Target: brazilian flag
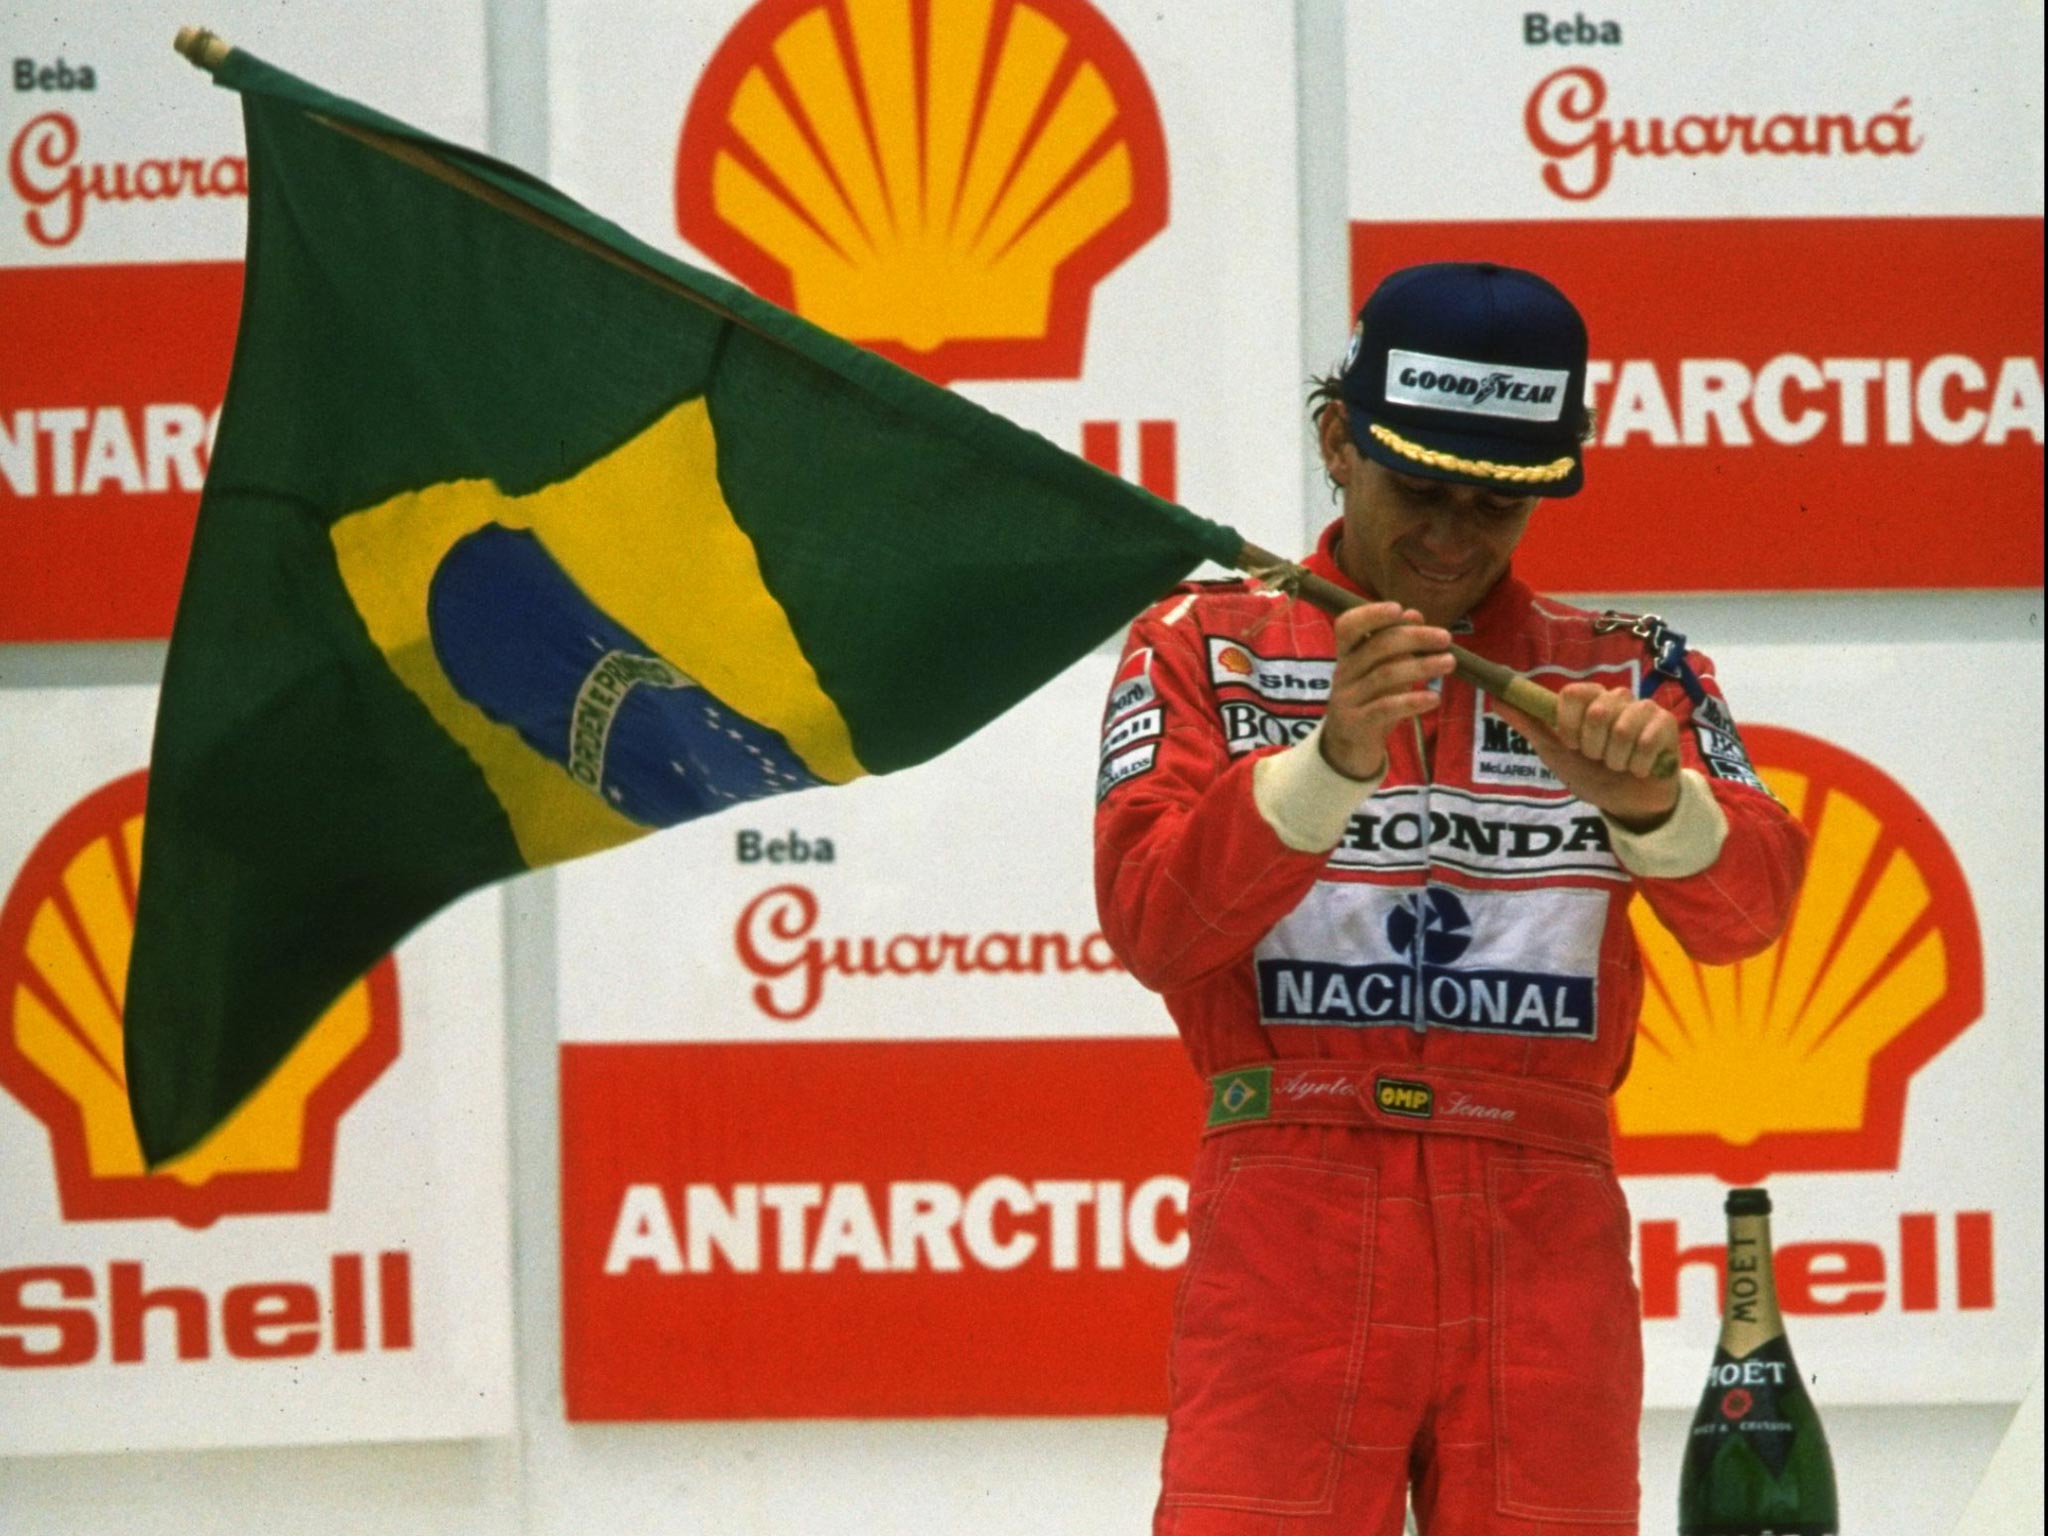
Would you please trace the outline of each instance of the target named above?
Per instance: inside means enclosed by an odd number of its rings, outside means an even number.
[[[126,1003],[127,1080],[142,1150],[156,1164],[197,1145],[259,1085],[329,1004],[406,932],[468,890],[748,800],[910,767],[958,742],[1068,666],[1203,558],[1236,562],[1238,537],[1079,461],[1026,431],[639,241],[522,172],[432,138],[235,51],[215,63],[216,83],[241,94],[251,173],[246,289],[232,374],[167,661],[151,767],[138,917]]]

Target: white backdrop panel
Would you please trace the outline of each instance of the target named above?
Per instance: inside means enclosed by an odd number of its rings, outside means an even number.
[[[1140,422],[1171,422],[1177,446],[1174,498],[1272,548],[1291,549],[1299,536],[1301,362],[1294,38],[1291,10],[1252,0],[1212,0],[1194,27],[1186,10],[1129,0],[1098,0],[1093,7],[1127,42],[1155,98],[1164,131],[1170,211],[1165,228],[1101,279],[1093,294],[1079,378],[965,378],[959,391],[1078,453],[1085,423],[1101,423],[1119,433],[1121,473],[1138,479]],[[559,0],[550,9],[551,170],[557,185],[654,243],[703,266],[717,264],[679,234],[676,208],[679,135],[700,71],[752,6],[729,0],[679,7],[648,0]],[[1333,324],[1329,355],[1341,349],[1342,328]]]
[[[51,1136],[16,1096],[0,1090],[0,1345],[0,1454],[499,1435],[512,1429],[513,1393],[500,897],[486,891],[451,908],[398,947],[398,1055],[339,1117],[328,1193],[294,1214],[264,1214],[235,1209],[196,1229],[162,1216],[68,1220],[59,1205]],[[0,893],[15,887],[24,860],[58,818],[84,797],[146,763],[156,690],[114,687],[0,692]],[[318,1338],[308,1353],[253,1359],[229,1354],[234,1288],[273,1284],[311,1287],[319,1319],[249,1331],[270,1344],[309,1328]],[[142,1291],[191,1293],[141,1310],[140,1360],[113,1359],[123,1311],[113,1266],[137,1264]],[[60,1310],[92,1337],[91,1357],[75,1364],[22,1364],[14,1353],[48,1354],[62,1345]],[[23,1279],[23,1270],[72,1269],[90,1293],[64,1295],[55,1279]],[[199,1316],[196,1358],[181,1349],[179,1310]],[[336,1270],[354,1261],[361,1299],[344,1302]],[[385,1255],[404,1255],[402,1272],[387,1275]]]

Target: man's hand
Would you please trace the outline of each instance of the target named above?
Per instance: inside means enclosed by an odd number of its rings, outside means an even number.
[[[1679,728],[1675,715],[1652,700],[1634,698],[1628,690],[1583,682],[1569,684],[1559,691],[1558,723],[1555,731],[1497,700],[1493,705],[1529,741],[1548,768],[1573,793],[1631,831],[1649,832],[1669,817],[1678,800],[1678,777],[1653,778],[1652,767],[1662,753],[1678,754]]]
[[[1392,602],[1375,602],[1348,611],[1335,620],[1336,665],[1320,740],[1323,758],[1340,773],[1360,781],[1377,777],[1385,768],[1387,735],[1398,723],[1437,707],[1441,698],[1427,686],[1453,670],[1448,631],[1423,624],[1421,613]]]

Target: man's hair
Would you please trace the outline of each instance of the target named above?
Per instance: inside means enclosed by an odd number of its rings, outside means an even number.
[[[1320,428],[1323,411],[1328,405],[1341,402],[1341,373],[1334,370],[1310,379],[1306,403],[1312,427]]]
[[[1331,406],[1343,404],[1341,371],[1334,370],[1310,379],[1306,402],[1311,428],[1320,434],[1324,412]],[[1589,443],[1594,439],[1597,423],[1595,410],[1588,405],[1579,438],[1582,443]],[[1325,468],[1325,477],[1334,495],[1341,489]]]

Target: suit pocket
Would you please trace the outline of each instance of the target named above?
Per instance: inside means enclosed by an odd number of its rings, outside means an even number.
[[[1372,1268],[1374,1173],[1369,1169],[1302,1159],[1248,1156],[1232,1160],[1205,1217],[1177,1303],[1171,1359],[1172,1393],[1162,1501],[1284,1514],[1328,1509],[1363,1358]]]
[[[1627,1211],[1611,1174],[1594,1164],[1501,1160],[1491,1169],[1489,1196],[1494,1242],[1493,1378],[1499,1512],[1524,1518],[1634,1522],[1640,1504],[1637,1470],[1642,1380],[1640,1305],[1630,1266]]]

